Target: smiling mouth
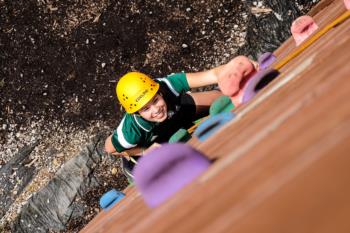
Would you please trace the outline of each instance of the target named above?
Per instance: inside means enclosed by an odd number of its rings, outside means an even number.
[[[163,119],[166,114],[165,115],[165,111],[164,108],[160,108],[158,112],[156,112],[153,116],[154,118],[160,120],[158,119]]]
[[[161,109],[159,109],[154,115],[154,117],[158,117],[160,115],[164,115],[162,114],[163,112],[163,110]]]

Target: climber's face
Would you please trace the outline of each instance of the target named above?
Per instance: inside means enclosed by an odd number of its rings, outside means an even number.
[[[163,122],[167,117],[167,107],[166,103],[164,99],[161,94],[156,94],[145,106],[138,111],[139,114],[146,120],[153,122]]]

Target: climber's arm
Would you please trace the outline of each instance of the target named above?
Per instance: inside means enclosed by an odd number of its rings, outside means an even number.
[[[197,72],[193,73],[186,73],[186,77],[190,88],[195,88],[210,85],[215,84],[218,82],[218,78],[220,73],[223,66],[223,65],[216,67],[206,71]]]
[[[232,82],[239,84],[242,78],[246,76],[250,73],[252,69],[257,69],[258,67],[257,63],[244,56],[237,56],[224,65],[221,65],[206,71],[199,72],[193,73],[187,73],[186,75],[188,83],[190,88],[193,88],[205,86],[218,83],[219,79],[236,79]]]

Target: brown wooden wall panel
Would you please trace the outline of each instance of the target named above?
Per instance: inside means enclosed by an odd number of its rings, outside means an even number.
[[[329,205],[322,205],[323,200],[332,201],[333,211],[344,204],[348,199],[349,188],[339,185],[338,190],[334,191],[334,184],[323,176],[335,176],[343,184],[349,182],[350,174],[344,171],[341,175],[331,173],[347,163],[347,156],[350,150],[350,109],[346,99],[350,97],[350,82],[345,78],[350,77],[350,67],[343,65],[343,59],[348,60],[350,57],[349,53],[343,53],[333,62],[334,66],[339,68],[335,73],[331,66],[321,66],[321,70],[313,70],[308,73],[316,78],[310,80],[317,81],[312,91],[300,93],[299,103],[295,101],[294,105],[286,105],[282,115],[278,119],[279,125],[265,129],[266,135],[266,140],[260,140],[235,161],[230,161],[229,157],[239,153],[239,147],[214,164],[205,175],[200,178],[201,183],[195,193],[188,195],[183,192],[160,208],[153,212],[151,216],[138,224],[133,230],[147,232],[227,232],[239,222],[232,219],[242,219],[241,212],[247,208],[252,208],[249,213],[254,213],[258,205],[254,205],[254,201],[265,192],[272,192],[286,201],[282,202],[288,204],[288,198],[294,198],[301,202],[290,206],[291,211],[284,211],[284,222],[291,218],[300,219],[292,213],[300,211],[300,206],[306,206],[305,210],[315,221],[306,221],[298,227],[301,229],[320,229],[315,224],[323,215],[319,212],[321,217],[312,214],[312,210],[308,206],[309,198],[304,198],[303,192],[294,197],[278,192],[293,179],[301,181],[295,185],[303,191],[305,174],[309,173],[310,167],[315,169],[315,174],[310,182],[321,183],[313,192],[320,193],[333,189],[333,194],[338,197],[329,199],[327,195],[320,195],[317,203],[322,203],[317,207],[325,212],[329,211]],[[274,224],[272,215],[265,231],[260,225],[254,229],[260,232],[275,231],[284,226],[285,231],[292,226]],[[336,223],[349,230],[347,223],[341,219],[330,219],[323,224],[331,226]],[[327,161],[333,161],[335,168],[329,171],[317,162],[322,160]],[[350,215],[350,210],[347,205],[342,216]],[[342,159],[332,160],[334,153]],[[282,185],[277,189],[268,190],[275,185]],[[263,216],[268,214],[268,208],[261,212]],[[259,202],[273,205],[264,199]],[[347,40],[347,46],[342,49],[349,49],[350,44]],[[218,167],[213,176],[209,174]],[[335,59],[330,56],[325,62]],[[172,212],[171,217],[167,216],[166,212]],[[271,123],[277,118],[270,118]],[[341,51],[334,51],[335,55]],[[219,167],[226,162],[226,166]],[[241,230],[236,232],[250,232]],[[258,124],[257,129],[262,130]]]
[[[124,230],[137,223],[138,219],[143,217],[148,214],[150,210],[144,203],[142,198],[140,194],[134,186],[130,186],[123,192],[127,195],[112,208],[107,211],[102,211],[80,232],[100,233],[105,232],[112,227],[110,225],[118,226],[117,228],[120,230]]]
[[[350,29],[348,25],[349,19],[347,22],[340,25],[331,30],[312,45],[308,48],[303,51],[298,57],[292,60],[284,67],[281,70],[282,73],[279,78],[274,81],[270,86],[277,82],[290,72],[292,72],[303,61],[310,57],[311,54],[317,53],[317,58],[312,60],[315,62],[321,58],[328,55],[332,50],[336,49],[336,44],[341,44],[347,39],[350,32]],[[315,16],[315,20],[319,22],[321,28],[324,27],[346,11],[342,0],[336,0],[331,2],[326,0],[319,3],[324,11],[319,14]],[[280,61],[289,53],[293,52],[295,48],[294,42],[292,38],[289,38],[277,51],[273,52],[278,55],[277,60],[274,64],[278,63]],[[196,139],[192,139],[189,143],[195,147],[199,147],[200,142]],[[241,105],[235,112],[239,113],[243,107]],[[212,143],[207,143],[208,146]]]
[[[340,15],[346,11],[346,9],[344,5],[343,0],[333,0],[331,1],[327,0],[323,0],[316,6],[320,6],[311,14],[308,14],[313,17],[319,28],[322,28],[333,21]],[[280,61],[282,59],[295,50],[296,46],[294,41],[292,37],[291,37],[283,43],[274,53],[278,58],[277,58],[276,62]],[[321,13],[319,10],[321,10],[322,9]]]
[[[127,190],[127,196],[108,212],[102,212],[84,228],[82,232],[232,232],[350,232],[350,185],[350,170],[348,166],[350,158],[350,84],[350,19],[334,28],[281,69],[281,75],[262,91],[248,104],[237,109],[237,117],[203,144],[194,139],[190,143],[211,158],[219,158],[206,173],[180,191],[171,199],[159,207],[151,210],[146,206],[137,190],[133,187]],[[346,11],[342,0],[324,0],[311,12],[319,26],[323,27]],[[294,43],[290,38],[276,52],[279,61],[295,49]]]
[[[325,8],[334,2],[334,0],[324,0],[322,1],[321,1],[309,11],[307,15],[309,15],[313,17],[314,16],[320,12],[324,10],[324,8]]]
[[[246,106],[237,110],[237,118],[227,125],[227,129],[223,129],[208,139],[208,142],[199,146],[200,150],[215,158],[225,156],[221,153],[229,149],[225,148],[232,148],[232,143],[230,144],[220,142],[217,138],[229,137],[234,138],[234,144],[240,145],[244,142],[240,141],[241,135],[245,141],[245,135],[254,135],[254,133],[249,126],[257,123],[261,116],[268,114],[278,114],[280,111],[276,105],[279,101],[284,105],[288,105],[297,100],[298,99],[290,99],[295,89],[301,90],[300,93],[303,94],[307,92],[315,84],[311,82],[307,83],[305,79],[310,79],[312,76],[304,74],[313,69],[318,70],[320,65],[331,67],[331,69],[337,69],[333,65],[333,60],[337,59],[338,54],[344,53],[344,51],[349,51],[346,45],[348,43],[350,32],[349,21],[348,19],[345,23],[334,29],[322,38],[322,40],[318,41],[312,46],[305,50],[297,59],[292,61],[285,67],[281,75],[262,91]],[[255,113],[255,109],[251,106],[260,105],[260,109],[266,109],[266,105],[270,105],[271,98],[279,92],[279,90],[273,91],[269,97],[268,93],[285,79],[290,79],[285,85],[291,88],[284,96],[279,96],[273,103],[274,108],[269,107],[269,111],[266,111]],[[328,63],[324,63],[324,59],[332,54],[333,53],[332,57]],[[242,122],[242,112],[245,118],[247,115],[248,121]],[[253,108],[251,114],[245,114],[246,110]],[[264,96],[268,96],[260,104],[259,100]],[[295,87],[294,86],[297,81],[300,84]],[[294,73],[295,77],[290,78]],[[232,126],[234,130],[230,130]],[[299,98],[298,96],[294,98]]]

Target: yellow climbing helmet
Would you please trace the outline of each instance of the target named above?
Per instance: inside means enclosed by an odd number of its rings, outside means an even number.
[[[129,113],[134,113],[141,109],[144,106],[155,96],[159,89],[159,84],[153,80],[148,76],[142,73],[138,72],[129,72],[120,78],[117,84],[116,89],[117,98],[128,114]]]

